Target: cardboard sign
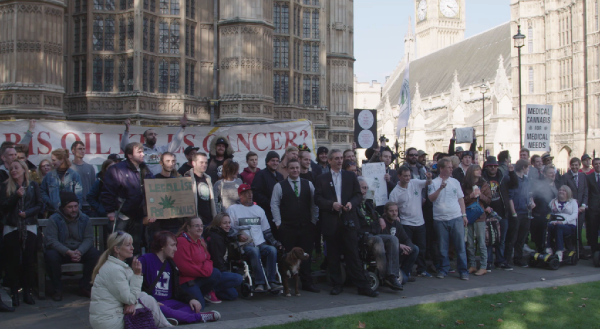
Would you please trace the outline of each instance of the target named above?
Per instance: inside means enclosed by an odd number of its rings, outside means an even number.
[[[471,127],[467,127],[465,128],[456,128],[455,132],[456,136],[456,144],[468,143],[472,143],[473,142],[474,134],[474,129]]]
[[[355,122],[354,129],[354,140],[358,148],[370,148],[374,147],[376,142],[377,124],[377,110],[368,110],[354,109],[354,118]]]
[[[362,169],[362,175],[366,178],[369,183],[369,190],[371,190],[375,193],[373,198],[377,206],[381,206],[385,205],[388,201],[387,186],[384,177],[386,173],[385,164],[381,162],[377,163],[373,163],[363,164]]]
[[[532,151],[541,151],[546,152],[550,151],[550,139],[551,129],[552,109],[552,105],[546,105],[526,104],[526,123],[524,141],[524,147]]]
[[[147,213],[149,218],[163,219],[189,217],[196,216],[195,194],[193,185],[194,183],[191,177],[182,177],[178,178],[158,179],[147,179],[144,181],[145,185],[145,190],[147,209]]]

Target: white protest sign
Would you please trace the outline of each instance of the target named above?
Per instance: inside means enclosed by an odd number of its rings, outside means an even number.
[[[374,201],[377,206],[381,206],[385,205],[388,201],[387,191],[387,187],[386,182],[384,178],[386,171],[385,164],[381,162],[377,163],[373,163],[363,164],[362,169],[362,175],[366,178],[369,183],[369,189],[374,191]]]
[[[548,105],[526,104],[526,126],[524,140],[524,147],[532,151],[541,151],[546,152],[550,151],[550,139],[551,129],[552,109],[552,105]]]

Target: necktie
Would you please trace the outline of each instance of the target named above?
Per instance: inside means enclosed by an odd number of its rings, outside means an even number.
[[[297,181],[293,181],[294,185],[294,192],[297,198],[299,195],[298,187],[297,185]]]
[[[575,182],[576,187],[578,188],[578,175],[575,173],[573,173],[573,178]]]

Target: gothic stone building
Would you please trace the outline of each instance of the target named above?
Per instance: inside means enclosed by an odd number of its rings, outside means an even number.
[[[28,1],[0,0],[0,113],[5,118],[37,118],[83,120],[102,122],[118,122],[131,117],[141,124],[171,124],[185,112],[194,124],[210,124],[213,103],[215,125],[300,119],[305,117],[313,122],[318,144],[348,146],[352,137],[353,77],[353,0],[345,0],[34,0]]]

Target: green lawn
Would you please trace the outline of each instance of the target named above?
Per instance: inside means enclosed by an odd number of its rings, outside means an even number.
[[[384,311],[379,311],[311,321],[302,321],[276,326],[262,327],[274,329],[304,329],[357,328],[429,328],[452,327],[477,328],[484,327],[526,329],[524,328],[600,328],[600,297],[596,296],[600,288],[600,282],[589,283],[567,286],[488,295],[441,303],[426,304]]]

